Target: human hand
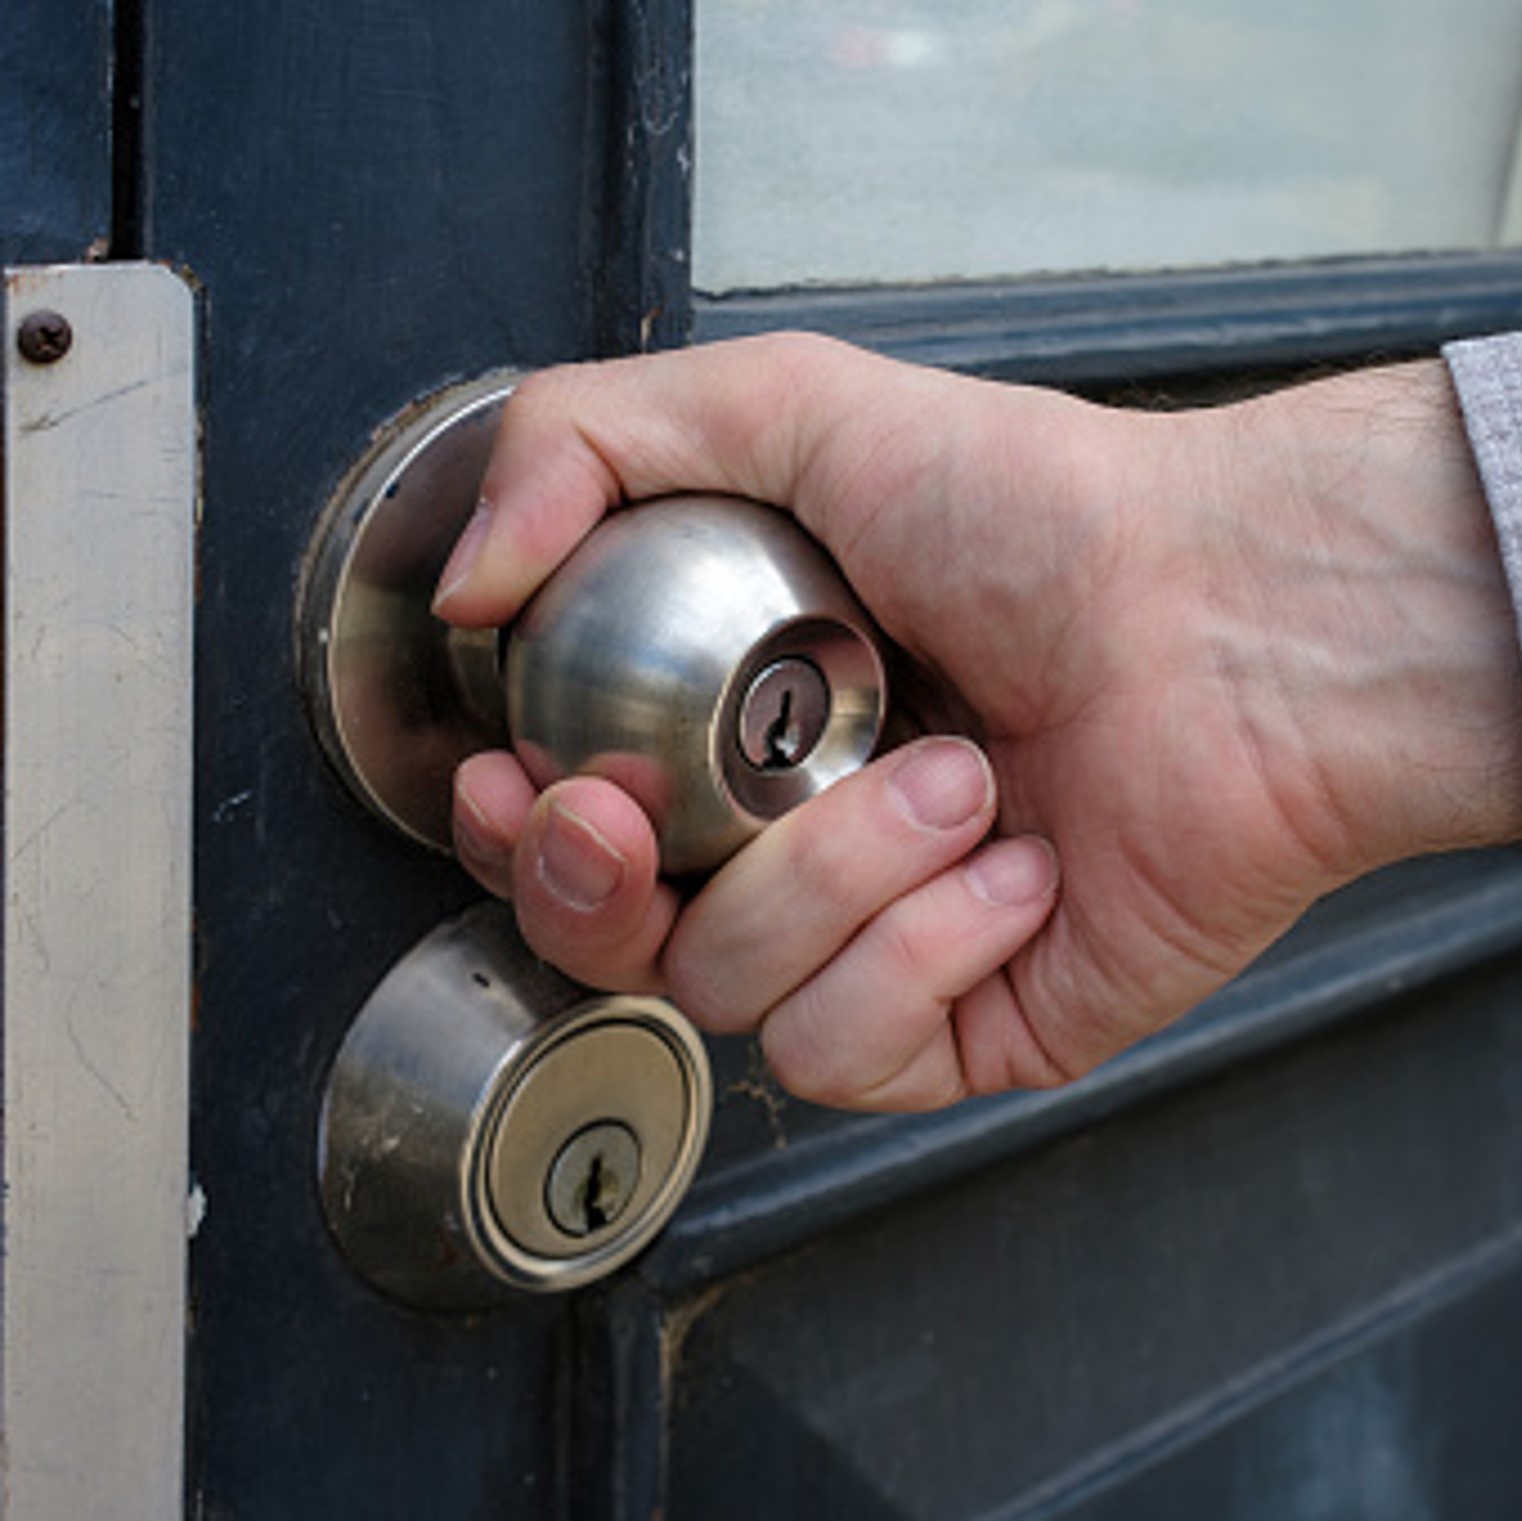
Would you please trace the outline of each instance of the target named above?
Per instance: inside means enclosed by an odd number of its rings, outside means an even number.
[[[1489,527],[1445,372],[1436,362],[1350,376],[1219,410],[1150,416],[896,364],[825,340],[785,336],[534,375],[509,402],[478,512],[441,579],[440,615],[472,627],[506,622],[610,506],[678,491],[719,490],[787,506],[826,545],[881,625],[970,715],[977,740],[930,738],[882,758],[772,825],[685,902],[658,877],[653,831],[633,801],[605,780],[572,777],[539,796],[510,755],[478,755],[458,773],[455,816],[460,858],[490,890],[513,898],[526,937],[539,953],[594,986],[666,991],[699,1025],[718,1032],[756,1030],[778,1079],[805,1098],[867,1108],[930,1108],[970,1094],[1064,1082],[1171,1020],[1236,973],[1328,888],[1398,856],[1512,837],[1521,822],[1514,632]]]

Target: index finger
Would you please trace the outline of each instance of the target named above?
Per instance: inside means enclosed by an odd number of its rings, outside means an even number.
[[[792,335],[747,339],[666,354],[554,369],[529,376],[509,399],[482,487],[481,502],[440,577],[434,610],[453,624],[475,627],[507,622],[609,509],[625,502],[682,491],[714,491],[745,496],[792,508],[816,534],[821,530],[819,494],[810,490],[809,471],[832,408],[845,420],[850,387],[843,368],[890,363],[824,338]]]

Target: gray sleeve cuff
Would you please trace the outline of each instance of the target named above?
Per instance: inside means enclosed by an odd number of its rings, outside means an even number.
[[[1459,397],[1467,430],[1490,507],[1518,625],[1522,630],[1522,333],[1450,343],[1442,350]]]

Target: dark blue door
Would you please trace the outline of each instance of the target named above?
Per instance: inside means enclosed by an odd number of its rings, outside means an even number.
[[[788,325],[812,326],[912,358],[1125,397],[1142,386],[1184,397],[1522,321],[1522,258],[1453,256],[1234,273],[704,298],[690,290],[691,15],[682,0],[272,2],[121,1],[116,8],[26,0],[2,47],[0,229],[9,261],[143,256],[184,266],[202,292],[204,485],[197,690],[197,975],[191,1168],[207,1205],[190,1251],[188,1514],[210,1517],[885,1517],[1472,1517],[1513,1515],[1522,1499],[1522,1018],[1522,868],[1509,852],[1397,869],[1324,905],[1263,964],[1180,1025],[1071,1090],[990,1100],[924,1119],[845,1117],[787,1099],[743,1042],[713,1046],[718,1103],[707,1162],[687,1203],[653,1251],[605,1285],[470,1315],[429,1315],[386,1300],[351,1271],[325,1230],[316,1185],[317,1114],[332,1056],[366,994],[400,954],[476,893],[461,871],[385,832],[337,784],[308,728],[292,667],[292,601],[316,516],[375,428],[419,396],[457,377]]]

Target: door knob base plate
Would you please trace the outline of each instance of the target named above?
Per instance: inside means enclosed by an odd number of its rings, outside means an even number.
[[[354,792],[374,810],[414,839],[445,852],[450,849],[451,778],[458,764],[474,752],[506,746],[496,630],[457,631],[430,613],[434,585],[475,506],[503,405],[519,377],[515,372],[497,371],[428,397],[386,427],[335,493],[320,520],[297,597],[297,665],[313,725],[331,763]]]

